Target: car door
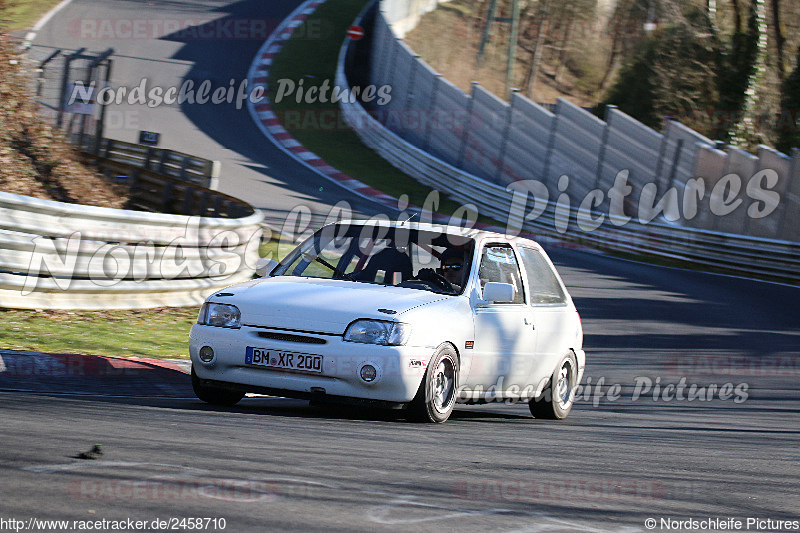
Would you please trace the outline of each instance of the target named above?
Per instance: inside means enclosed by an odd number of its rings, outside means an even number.
[[[481,291],[487,282],[510,283],[514,289],[514,301],[501,303],[489,303],[476,298],[473,302],[475,333],[474,349],[468,383],[474,388],[481,387],[485,390],[499,391],[518,390],[531,371],[531,366],[536,344],[536,331],[534,327],[532,310],[526,303],[519,262],[512,246],[502,243],[488,243],[482,248],[478,270],[479,284],[476,290]]]
[[[571,311],[566,294],[551,265],[542,252],[533,247],[521,245],[518,249],[527,282],[528,299],[538,334],[531,374],[525,379],[533,385],[538,385],[541,380],[550,377],[558,361],[568,348],[570,341],[575,335],[574,313]]]

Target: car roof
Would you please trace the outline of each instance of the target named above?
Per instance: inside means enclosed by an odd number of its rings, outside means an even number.
[[[494,239],[505,242],[515,242],[519,244],[526,244],[541,249],[541,246],[535,240],[519,236],[511,237],[498,232],[492,231],[486,229],[470,228],[445,224],[440,224],[424,222],[396,221],[381,219],[369,219],[365,220],[351,219],[328,224],[326,226],[338,225],[357,226],[369,226],[395,228],[401,228],[415,230],[438,232],[466,237],[474,238],[475,240]]]

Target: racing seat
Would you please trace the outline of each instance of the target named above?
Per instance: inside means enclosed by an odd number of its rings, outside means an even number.
[[[381,282],[387,285],[397,284],[412,277],[413,271],[411,260],[408,255],[393,248],[385,248],[372,257],[365,268],[359,272],[352,274],[358,280],[373,282]],[[377,278],[380,271],[384,273],[382,279]]]

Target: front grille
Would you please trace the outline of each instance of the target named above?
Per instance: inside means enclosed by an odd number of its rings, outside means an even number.
[[[256,333],[259,337],[264,338],[288,342],[311,344],[326,344],[327,340],[321,338],[284,333],[260,331]]]

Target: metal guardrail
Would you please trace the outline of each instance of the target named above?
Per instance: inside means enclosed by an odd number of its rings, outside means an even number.
[[[144,166],[84,153],[84,161],[93,166],[111,180],[128,186],[130,190],[130,198],[128,208],[152,212],[215,217],[238,218],[250,215],[255,211],[252,206],[241,200],[209,189],[193,182],[162,174],[154,170],[148,170]]]
[[[254,212],[240,218],[216,218],[154,213],[69,204],[0,192],[0,307],[39,309],[119,309],[197,305],[210,293],[231,284],[251,278],[257,260],[261,234],[262,213]]]
[[[611,105],[606,108],[603,120],[562,98],[551,111],[513,91],[507,103],[474,82],[468,94],[444,78],[398,38],[419,20],[420,14],[433,8],[438,0],[380,0],[379,6],[362,21],[369,39],[358,41],[356,56],[369,59],[369,67],[353,69],[349,82],[391,87],[391,99],[366,104],[377,120],[406,141],[465,172],[504,187],[524,179],[542,182],[553,200],[566,191],[575,200],[611,190],[622,172],[633,193],[627,201],[650,202],[654,186],[657,196],[670,202],[670,221],[683,212],[670,195],[696,195],[698,216],[684,216],[679,224],[691,228],[800,243],[800,149],[793,149],[791,156],[762,145],[755,154],[711,140],[674,119],[665,117],[662,131],[656,131]],[[762,201],[749,194],[765,181],[768,192],[765,204],[769,215],[758,219],[746,216],[752,206]],[[711,216],[726,190],[743,198],[727,216]],[[607,195],[591,208],[603,211],[611,207]],[[569,183],[560,181],[565,174]]]
[[[800,243],[730,234],[658,223],[640,224],[633,219],[622,225],[622,221],[612,220],[606,215],[605,223],[593,231],[584,232],[577,228],[578,217],[599,216],[599,214],[570,210],[569,214],[556,214],[552,202],[538,218],[529,221],[512,209],[513,191],[467,173],[437,158],[406,141],[386,128],[369,114],[360,103],[341,100],[339,104],[345,120],[354,130],[364,143],[397,168],[427,185],[444,192],[457,201],[477,205],[481,214],[509,223],[508,227],[589,246],[597,249],[650,255],[759,278],[774,278],[800,284]],[[345,70],[348,46],[353,43],[347,40],[341,49],[336,76],[337,86],[350,86]],[[557,227],[567,227],[566,231],[560,232]]]
[[[263,215],[242,200],[213,191],[187,179],[192,173],[207,175],[212,162],[168,151],[142,150],[126,143],[112,142],[108,152],[114,159],[83,153],[84,160],[115,181],[130,186],[129,210],[69,204],[0,192],[0,307],[38,309],[119,309],[198,305],[211,293],[231,284],[251,278],[258,256]],[[182,175],[184,179],[159,173],[159,169]]]
[[[161,175],[168,176],[213,190],[217,190],[220,172],[220,162],[205,159],[179,152],[110,139],[104,139],[97,154],[107,160],[123,163]]]

